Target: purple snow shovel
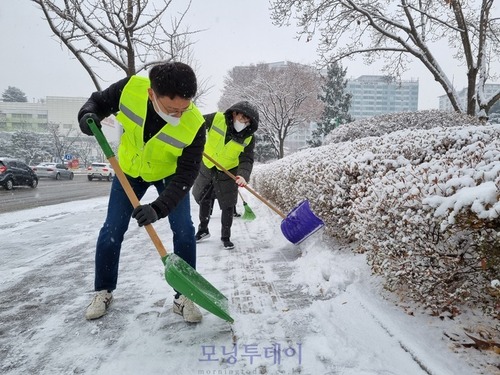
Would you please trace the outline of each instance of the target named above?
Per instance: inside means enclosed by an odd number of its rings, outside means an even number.
[[[243,188],[245,188],[257,198],[282,217],[281,230],[286,239],[296,245],[300,243],[324,226],[324,222],[311,211],[308,200],[303,201],[286,216],[282,212],[272,205],[255,191],[247,185]],[[231,173],[205,152],[202,155],[215,165],[219,169],[236,181],[236,176]]]

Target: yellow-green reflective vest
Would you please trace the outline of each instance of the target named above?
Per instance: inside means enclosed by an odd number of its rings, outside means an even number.
[[[212,125],[208,133],[204,151],[222,165],[226,169],[231,169],[239,165],[239,157],[244,148],[252,141],[252,136],[247,137],[242,144],[232,140],[225,144],[225,138],[227,130],[227,127],[224,114],[218,111],[214,117]],[[215,165],[203,156],[203,161],[207,168],[211,168]]]
[[[125,173],[133,177],[139,177],[148,182],[160,180],[175,173],[177,166],[177,160],[185,148],[190,145],[204,122],[203,117],[198,108],[193,104],[190,110],[182,114],[180,122],[177,126],[166,125],[148,141],[144,143],[143,134],[148,104],[148,89],[151,83],[147,77],[132,76],[124,88],[120,98],[119,108],[120,110],[116,116],[117,120],[122,124],[124,130],[118,151],[119,164]]]

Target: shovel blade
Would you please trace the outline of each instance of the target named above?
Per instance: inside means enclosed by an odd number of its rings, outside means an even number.
[[[304,200],[288,214],[281,224],[281,229],[283,234],[288,240],[294,244],[298,244],[320,229],[324,226],[324,222],[311,211],[308,200]]]
[[[229,315],[228,308],[228,300],[225,296],[184,260],[175,254],[169,254],[161,259],[165,266],[165,278],[168,284],[176,290],[203,308],[224,320],[231,323],[235,320]]]

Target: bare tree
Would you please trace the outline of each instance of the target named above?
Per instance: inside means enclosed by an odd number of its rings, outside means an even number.
[[[97,90],[101,90],[100,77],[93,64],[110,64],[130,76],[138,73],[157,63],[173,60],[193,64],[192,57],[190,36],[200,31],[191,31],[187,28],[182,28],[184,18],[192,4],[189,0],[183,11],[174,16],[170,15],[170,23],[165,22],[164,17],[172,8],[172,0],[131,0],[119,1],[97,0],[31,0],[40,7],[52,31],[61,42],[73,54],[90,76]],[[202,80],[198,97],[207,90]]]
[[[277,158],[283,158],[285,153],[284,143],[287,137],[293,134],[301,126],[305,126],[318,118],[324,105],[318,98],[321,85],[321,79],[319,73],[309,66],[289,62],[279,65],[262,64],[233,68],[225,79],[225,85],[221,99],[218,107],[226,109],[231,105],[240,100],[247,100],[258,107],[260,116],[259,132],[272,143]]]
[[[500,99],[500,91],[487,98],[484,94],[484,86],[487,81],[496,78],[490,64],[498,60],[500,49],[500,19],[491,17],[494,0],[440,0],[359,1],[341,0],[273,0],[271,5],[273,22],[281,26],[286,25],[294,16],[301,30],[298,37],[304,36],[309,40],[316,34],[320,34],[320,55],[327,62],[333,62],[363,54],[367,63],[380,58],[384,59],[384,71],[393,76],[400,77],[412,59],[417,59],[427,68],[434,78],[442,87],[456,111],[474,115],[488,111],[495,102]],[[453,59],[460,65],[465,66],[468,84],[467,89],[467,106],[463,108],[451,81],[446,74],[446,65],[439,62],[437,55],[441,40],[447,40]]]
[[[53,158],[57,159],[58,162],[64,162],[64,155],[68,154],[74,147],[72,146],[78,142],[81,136],[81,133],[71,128],[67,130],[63,135],[62,133],[59,124],[53,123],[48,123],[48,131],[50,135],[51,149],[51,153]]]
[[[80,139],[80,141],[74,145],[73,150],[74,148],[74,154],[79,160],[80,165],[87,167],[92,162],[93,162],[95,157],[92,155],[98,154],[101,149],[95,137],[87,137]]]

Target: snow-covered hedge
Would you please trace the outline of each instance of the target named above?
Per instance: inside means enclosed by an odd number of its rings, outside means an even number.
[[[472,117],[465,114],[460,114],[453,112],[434,110],[426,110],[414,112],[405,112],[393,114],[389,114],[360,120],[347,124],[343,125],[325,137],[323,145],[348,141],[371,136],[381,136],[385,134],[400,130],[421,129],[431,129],[437,126],[444,127],[455,127],[458,123],[462,126],[473,125],[481,125],[480,121],[476,117]]]
[[[310,200],[312,211],[325,221],[327,234],[356,244],[359,251],[365,252],[374,271],[385,276],[389,289],[401,292],[407,297],[423,303],[431,312],[457,314],[461,303],[481,304],[493,315],[498,314],[500,289],[492,286],[500,270],[500,125],[471,124],[469,117],[436,111],[416,112],[414,118],[409,113],[393,115],[397,120],[388,120],[389,116],[370,119],[373,128],[385,129],[381,135],[364,137],[358,132],[355,140],[329,144],[318,148],[305,150],[270,164],[256,166],[252,178],[255,189],[288,213],[302,199]],[[403,119],[411,124],[412,129],[398,130],[404,127]],[[418,129],[418,121],[423,121],[425,129]],[[390,132],[392,123],[398,131]],[[446,127],[440,126],[446,117]],[[358,121],[348,125],[353,129]],[[456,126],[451,126],[454,117]]]

